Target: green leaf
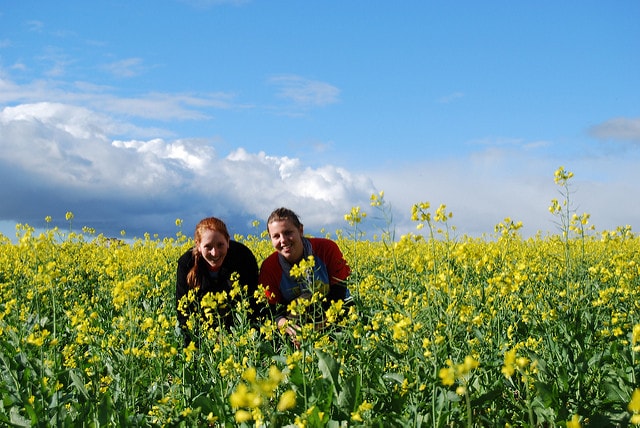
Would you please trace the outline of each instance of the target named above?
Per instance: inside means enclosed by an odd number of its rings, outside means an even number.
[[[89,395],[88,392],[85,387],[84,383],[76,371],[72,370],[69,373],[72,383],[85,399],[89,399]]]
[[[196,397],[193,402],[192,407],[195,408],[200,408],[202,413],[206,415],[214,411],[215,409],[215,404],[207,395],[201,394]]]
[[[18,427],[31,427],[31,421],[30,421],[20,414],[17,406],[12,406],[10,410],[10,420],[12,424]]]
[[[110,422],[109,418],[113,411],[113,403],[111,397],[111,395],[108,390],[104,395],[100,403],[98,410],[98,419],[101,425],[106,426]]]
[[[302,387],[305,381],[305,378],[300,367],[296,365],[291,371],[289,375],[289,379],[291,383],[299,387]]]
[[[339,393],[337,403],[340,409],[348,413],[355,410],[357,403],[358,405],[362,380],[359,374],[354,374],[342,382],[340,395]]]
[[[405,378],[403,374],[397,373],[386,373],[383,375],[383,379],[387,381],[393,381],[399,384],[403,383]]]
[[[314,350],[318,356],[319,360],[319,368],[322,373],[324,378],[329,380],[332,384],[334,395],[337,397],[340,391],[339,378],[339,363],[330,355],[318,349]]]
[[[544,405],[548,407],[552,405],[556,400],[555,396],[554,398],[553,388],[547,384],[542,382],[535,382],[535,386],[538,393],[539,398]]]
[[[630,400],[630,394],[618,385],[608,382],[604,384],[604,388],[606,395],[607,399],[611,401],[611,402],[626,403]]]
[[[38,413],[33,405],[25,403],[24,410],[26,411],[30,418],[33,424],[37,424],[39,418],[38,417]],[[35,401],[34,404],[39,402]]]

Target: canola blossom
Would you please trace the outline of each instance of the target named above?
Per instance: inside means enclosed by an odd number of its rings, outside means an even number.
[[[361,228],[371,217],[390,219],[383,192],[371,197],[371,209],[381,212],[373,216],[356,206],[345,218],[348,228],[334,237],[353,269],[348,284],[356,303],[346,312],[339,301],[326,311],[324,329],[301,321],[297,349],[271,318],[258,328],[248,323],[245,286],[235,283],[232,292],[206,296],[200,303],[203,315],[191,317],[189,326],[200,339],[183,349],[175,308],[175,271],[177,258],[194,243],[181,232],[182,220],[177,220],[175,238],[144,237],[127,242],[98,235],[86,226],[79,234],[72,228],[73,213],[67,212],[68,232],[55,228],[38,235],[30,225],[17,225],[15,242],[0,235],[0,357],[2,361],[0,426],[293,426],[302,427],[337,426],[477,427],[492,426],[640,426],[640,239],[628,226],[597,232],[588,214],[577,214],[570,199],[573,174],[560,167],[554,177],[562,197],[551,200],[550,213],[558,224],[558,234],[525,238],[519,235],[522,223],[507,217],[482,239],[455,235],[454,215],[442,205],[419,201],[410,212],[417,231],[393,240],[392,223],[380,236],[366,237]],[[309,281],[314,297],[291,308],[301,316],[323,298],[322,285],[313,282],[314,259],[309,258],[291,271]],[[233,237],[252,249],[260,263],[273,250],[266,236],[259,234]],[[238,321],[230,332],[220,327],[216,315],[221,308],[232,312]],[[191,292],[181,304],[184,308],[195,296]]]

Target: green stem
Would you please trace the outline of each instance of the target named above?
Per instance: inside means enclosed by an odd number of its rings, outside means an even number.
[[[468,385],[466,385],[465,388],[465,396],[467,415],[467,426],[468,428],[472,428],[473,425],[472,420],[472,411],[470,395],[468,389]]]

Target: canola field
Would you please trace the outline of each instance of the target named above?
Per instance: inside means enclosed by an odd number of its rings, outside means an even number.
[[[345,217],[347,228],[334,235],[353,271],[349,284],[357,304],[345,319],[336,320],[334,306],[327,312],[328,329],[317,331],[310,325],[302,326],[300,348],[295,348],[269,320],[258,330],[248,325],[244,306],[234,308],[239,326],[232,332],[210,329],[199,348],[183,348],[175,311],[175,271],[177,258],[193,244],[180,229],[172,239],[145,236],[128,243],[107,238],[86,227],[75,233],[70,225],[67,231],[54,228],[38,235],[29,225],[16,225],[16,241],[0,236],[0,426],[74,426],[351,427],[619,427],[640,425],[640,239],[626,225],[610,231],[595,231],[589,224],[589,215],[572,212],[569,172],[560,167],[555,177],[563,198],[551,200],[550,214],[557,218],[558,234],[524,239],[519,233],[520,224],[507,218],[483,238],[456,236],[444,204],[433,211],[429,203],[417,203],[412,212],[416,232],[396,238],[391,224],[377,236],[368,237],[359,232],[368,215],[357,206]],[[259,263],[273,250],[266,236],[261,233],[235,237],[253,250]],[[387,216],[389,210],[382,194],[372,196],[370,209]]]

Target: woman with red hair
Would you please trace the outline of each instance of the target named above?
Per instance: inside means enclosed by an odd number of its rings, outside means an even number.
[[[258,267],[256,259],[250,249],[240,242],[231,240],[226,224],[216,217],[208,217],[200,221],[196,226],[194,236],[195,245],[177,260],[176,300],[177,317],[184,339],[184,347],[188,346],[195,338],[201,339],[208,329],[220,327],[229,330],[244,317],[235,316],[238,308],[246,308],[247,318],[253,325],[258,322],[260,307],[254,297],[258,282]]]

